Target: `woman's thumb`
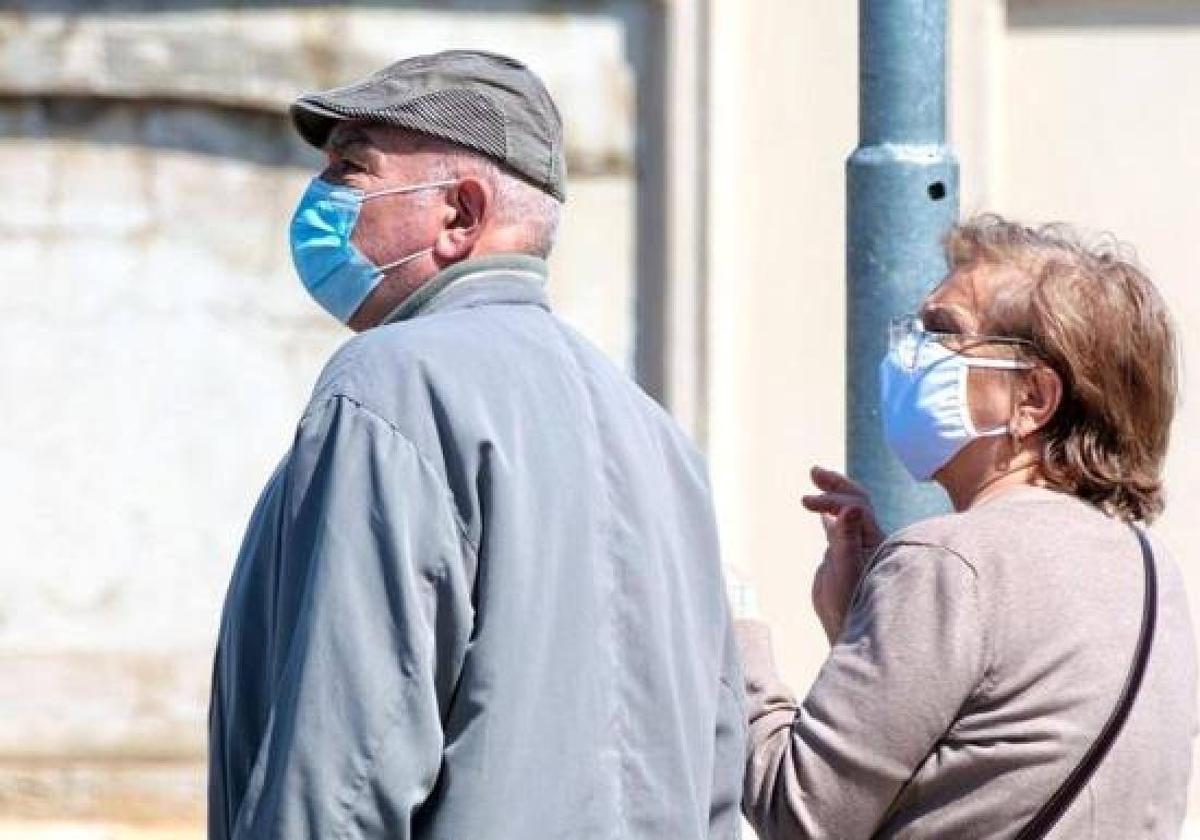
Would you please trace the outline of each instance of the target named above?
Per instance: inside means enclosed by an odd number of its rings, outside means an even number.
[[[845,511],[841,519],[840,537],[844,540],[844,545],[856,563],[859,562],[862,552],[862,534],[863,512],[859,507],[852,507]]]

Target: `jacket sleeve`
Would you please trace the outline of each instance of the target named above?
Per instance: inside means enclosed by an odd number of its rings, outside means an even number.
[[[763,840],[808,840],[815,838],[866,840],[877,830],[900,791],[954,721],[956,715],[983,678],[986,657],[974,570],[956,555],[931,545],[889,545],[861,582],[842,632],[803,703],[798,703],[776,675],[766,625],[753,621],[738,622],[737,633],[745,670],[750,739],[743,796],[743,811]]]
[[[279,574],[272,609],[275,619],[265,660],[275,670],[265,731],[233,835],[236,840],[281,840],[304,837],[341,838],[411,838],[411,818],[435,785],[442,754],[442,721],[460,671],[473,619],[470,597],[475,563],[474,551],[462,535],[446,486],[413,445],[385,420],[346,397],[334,397],[312,408],[302,422],[287,466],[285,511],[281,521]]]
[[[717,688],[715,739],[713,755],[714,774],[711,799],[708,837],[712,840],[735,840],[740,837],[742,823],[740,809],[743,770],[746,756],[747,724],[744,710],[743,678],[732,628],[727,622],[721,661],[721,670]]]

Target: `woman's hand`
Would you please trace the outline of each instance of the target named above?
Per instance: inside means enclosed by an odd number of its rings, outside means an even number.
[[[802,497],[802,503],[806,509],[820,514],[828,545],[813,582],[812,597],[814,609],[832,646],[840,634],[853,593],[867,561],[885,538],[876,520],[869,496],[862,486],[840,473],[814,466],[810,476],[820,493]]]

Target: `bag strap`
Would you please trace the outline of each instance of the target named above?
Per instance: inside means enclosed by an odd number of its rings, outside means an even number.
[[[1154,637],[1157,614],[1157,579],[1152,549],[1147,538],[1141,529],[1132,526],[1140,544],[1145,570],[1145,581],[1143,618],[1136,653],[1118,703],[1099,735],[1079,764],[1024,828],[1016,836],[1016,840],[1033,840],[1044,837],[1056,824],[1089,780],[1108,752],[1127,719],[1142,683]]]

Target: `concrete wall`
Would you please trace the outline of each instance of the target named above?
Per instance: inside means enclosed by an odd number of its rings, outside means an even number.
[[[808,491],[808,470],[813,463],[838,468],[843,464],[844,381],[844,161],[856,144],[856,9],[854,4],[762,0],[753,4],[713,4],[711,149],[709,357],[711,369],[709,447],[727,562],[749,573],[778,638],[778,649],[786,674],[798,688],[810,681],[828,647],[808,604],[809,581],[822,547],[819,523],[799,507],[799,496]]]

